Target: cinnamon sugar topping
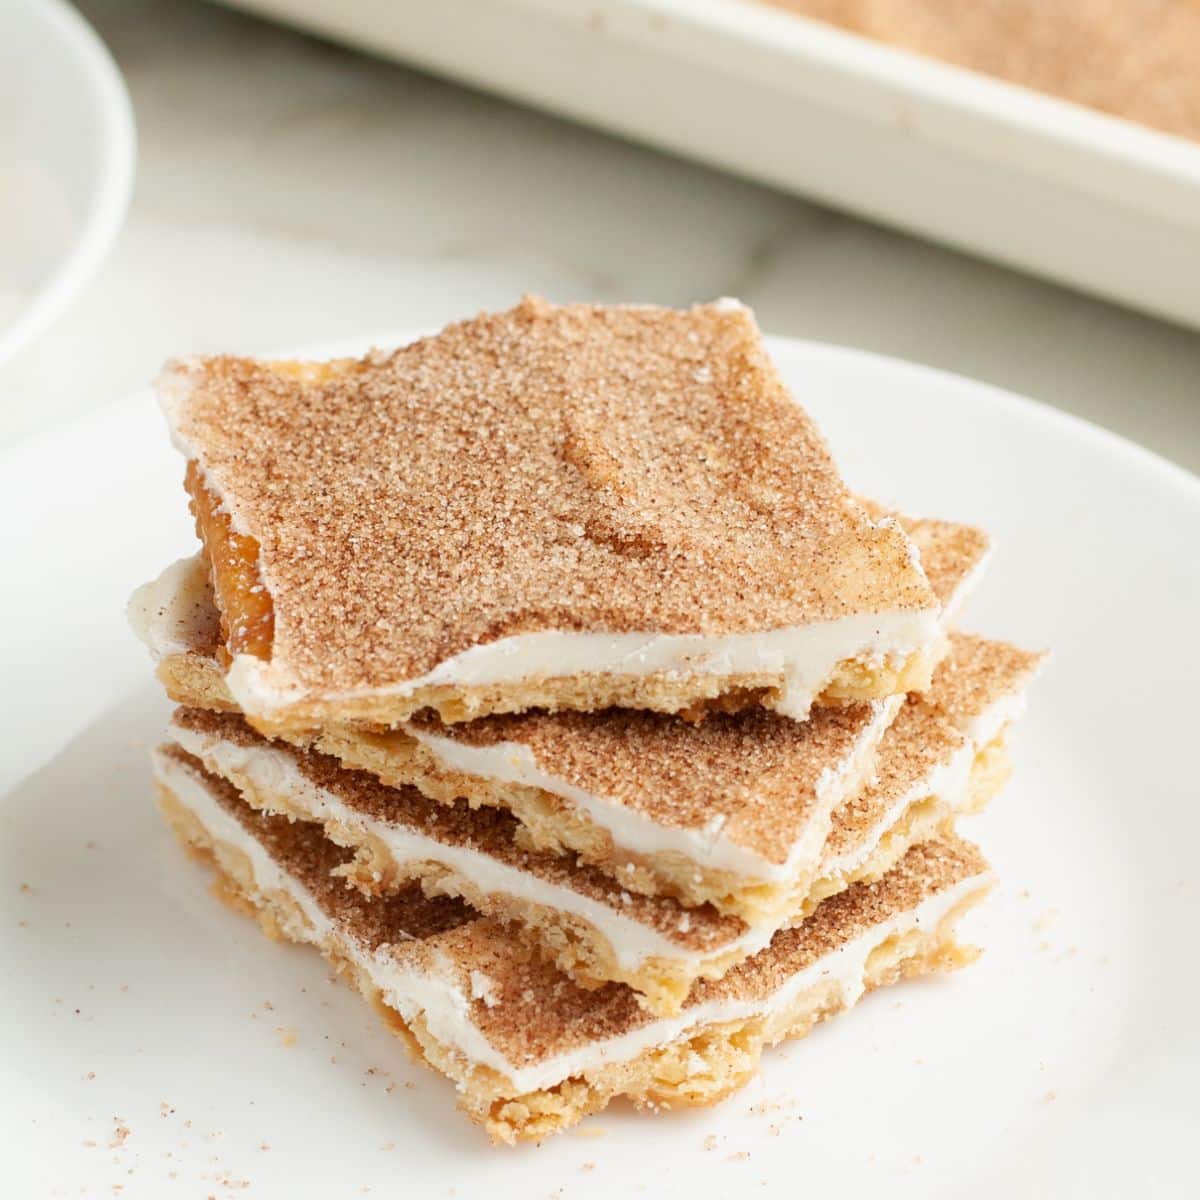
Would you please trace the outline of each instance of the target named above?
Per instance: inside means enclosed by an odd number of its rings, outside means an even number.
[[[958,632],[952,636],[947,660],[935,676],[933,686],[924,699],[957,727],[964,728],[990,706],[1023,690],[1046,657],[1043,653],[1026,651],[1008,643],[991,640],[977,635]]]

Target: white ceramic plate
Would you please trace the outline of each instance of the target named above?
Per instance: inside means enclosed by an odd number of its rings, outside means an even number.
[[[803,1041],[769,1054],[760,1078],[719,1109],[649,1117],[615,1109],[540,1148],[496,1150],[454,1110],[451,1087],[412,1064],[366,1006],[308,951],[273,944],[206,894],[207,875],[166,836],[152,807],[145,755],[167,712],[121,614],[128,591],[192,545],[180,471],[150,397],[144,394],[0,459],[4,604],[3,772],[12,790],[0,804],[0,1113],[8,1194],[152,1197],[195,1195],[281,1197],[380,1195],[512,1197],[646,1195],[955,1197],[1193,1195],[1199,1041],[1194,854],[1200,823],[1192,766],[1198,658],[1200,482],[1145,452],[1069,417],[961,379],[851,351],[780,341],[773,348],[794,390],[825,428],[852,484],[909,510],[981,522],[998,536],[999,554],[968,614],[969,626],[1055,651],[1015,742],[1016,780],[972,828],[1003,880],[970,929],[988,952],[960,976],[884,991]]]
[[[435,4],[384,4],[369,0],[227,0],[234,3],[609,130],[1169,318],[1200,326],[1200,294],[1194,265],[1200,260],[1200,145],[878,43],[747,0],[440,0]]]
[[[130,104],[121,76],[102,42],[72,7],[61,0],[5,0],[0,6],[0,363],[46,327],[97,271],[124,221],[133,180],[135,136]]]

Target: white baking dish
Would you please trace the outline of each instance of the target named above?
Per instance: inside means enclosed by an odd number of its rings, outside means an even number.
[[[1200,327],[1200,146],[1028,91],[877,44],[744,0],[291,0],[231,0],[240,7],[270,15],[662,148],[676,152],[1179,321]]]

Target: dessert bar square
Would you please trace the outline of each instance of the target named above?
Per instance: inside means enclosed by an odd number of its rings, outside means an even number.
[[[689,909],[671,896],[631,893],[622,880],[566,856],[523,847],[517,820],[505,810],[434,803],[413,787],[388,787],[366,772],[347,770],[326,754],[269,741],[236,716],[195,709],[178,711],[168,732],[176,746],[233,786],[252,807],[323,825],[328,838],[354,853],[340,871],[365,894],[387,894],[419,880],[429,894],[461,896],[480,912],[510,926],[514,934],[585,987],[618,980],[637,991],[646,1007],[661,1014],[679,1010],[698,979],[719,979],[731,966],[764,948],[779,929],[807,916],[818,902],[863,879],[878,878],[916,843],[949,831],[955,814],[980,807],[1005,779],[1003,737],[1038,658],[1006,645],[955,634],[952,652],[926,698],[909,700],[882,740],[865,789],[830,815],[812,816],[797,843],[805,850],[792,865],[791,889],[779,906],[750,918],[720,912],[711,904]]]
[[[390,731],[372,731],[349,723],[286,735],[396,786],[411,785],[444,804],[464,796],[472,806],[506,808],[522,823],[515,836],[524,848],[570,853],[620,879],[630,891],[675,896],[688,905],[707,903],[755,922],[796,903],[795,895],[826,834],[833,809],[859,790],[902,698],[821,708],[803,724],[760,708],[710,715],[702,724],[638,710],[510,714],[447,725],[427,712]],[[134,597],[130,616],[159,661],[159,674],[172,698],[189,707],[236,711],[218,660],[219,626],[205,567],[199,561],[175,565]],[[990,546],[985,534],[966,525],[898,517],[916,546],[940,607],[939,629],[944,631],[983,570]]]
[[[708,709],[761,705],[802,720],[812,705],[878,698],[926,686],[940,610],[910,539],[895,519],[874,516],[847,490],[815,425],[781,382],[749,310],[732,300],[677,310],[631,306],[553,305],[529,298],[510,311],[479,316],[397,350],[326,363],[271,362],[231,357],[177,359],[160,376],[159,393],[175,442],[187,459],[186,482],[214,583],[227,687],[249,720],[268,732],[348,721],[393,725],[428,707],[449,723],[495,712],[621,707],[702,715]]]
[[[540,1140],[623,1096],[652,1109],[713,1104],[751,1080],[764,1048],[807,1033],[817,1022],[852,1006],[864,992],[902,978],[958,967],[974,955],[954,942],[954,922],[989,888],[991,874],[977,849],[954,838],[912,848],[883,880],[858,885],[824,903],[801,927],[778,934],[768,947],[715,982],[700,984],[682,1012],[670,1017],[651,1016],[620,984],[586,991],[546,964],[522,952],[500,928],[451,898],[428,899],[416,887],[373,901],[345,888],[334,872],[348,857],[312,824],[256,813],[234,791],[181,752],[168,750],[155,755],[161,807],[183,842],[213,860],[228,898],[255,910],[268,933],[315,946],[360,989],[417,1057],[455,1082],[459,1106],[497,1141]]]

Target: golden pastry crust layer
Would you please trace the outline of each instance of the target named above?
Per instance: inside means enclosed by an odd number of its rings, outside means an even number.
[[[820,435],[778,377],[748,309],[723,303],[679,311],[646,307],[555,306],[530,298],[508,312],[483,315],[391,352],[324,364],[282,364],[226,357],[178,361],[166,369],[159,386],[174,436],[233,533],[257,545],[257,563],[242,564],[266,587],[274,614],[267,677],[291,695],[270,716],[279,725],[347,718],[391,722],[432,706],[448,721],[528,707],[640,707],[675,712],[736,692],[778,690],[782,676],[761,672],[719,676],[537,678],[484,687],[436,684],[406,697],[376,693],[417,679],[471,647],[534,632],[723,636],[813,625],[861,614],[933,612],[936,603],[905,534],[893,521],[875,522],[845,488]],[[920,681],[917,649],[884,663],[851,658],[839,664],[822,690],[829,701],[890,694]],[[249,591],[217,584],[220,603],[236,605]],[[241,628],[245,613],[223,613],[229,629]]]
[[[787,979],[873,927],[917,907],[924,899],[969,880],[979,881],[934,929],[910,927],[880,944],[867,959],[863,982],[867,990],[907,977],[956,968],[975,957],[953,941],[954,923],[988,888],[987,866],[974,848],[958,840],[926,845],[910,853],[883,882],[857,887],[824,905],[801,929],[780,933],[770,947],[717,982],[701,985],[691,1003],[726,997],[761,1001],[762,1014],[723,1024],[699,1023],[625,1061],[614,1062],[535,1091],[517,1091],[502,1074],[473,1062],[433,1036],[421,1011],[405,1017],[389,1004],[357,961],[353,948],[388,946],[389,952],[428,969],[454,972],[466,985],[472,1017],[485,1037],[514,1061],[536,1061],[605,1037],[618,1036],[652,1020],[620,986],[582,992],[548,966],[521,957],[495,926],[448,900],[427,900],[411,892],[383,901],[365,902],[337,886],[329,871],[340,852],[309,824],[256,815],[211,780],[214,793],[290,875],[300,880],[334,921],[332,934],[316,929],[288,892],[261,888],[242,848],[215,838],[197,816],[168,786],[159,783],[160,807],[181,841],[215,865],[224,896],[257,916],[269,935],[314,945],[362,992],[416,1056],[455,1081],[459,1106],[498,1142],[537,1140],[573,1124],[622,1095],[653,1110],[715,1103],[752,1078],[764,1048],[807,1031],[854,1000],[826,981],[801,992],[786,1006],[771,1012],[767,1000]],[[469,981],[480,973],[489,986],[483,993]]]

